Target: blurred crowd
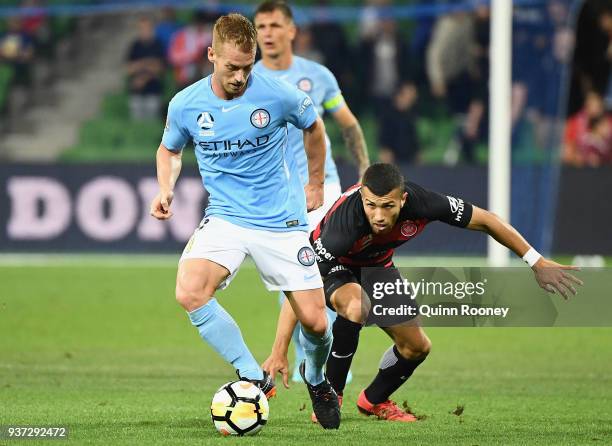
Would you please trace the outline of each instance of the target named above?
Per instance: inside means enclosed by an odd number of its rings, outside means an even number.
[[[612,164],[612,13],[612,2],[603,0],[599,2],[586,1],[578,17],[576,37],[576,48],[574,53],[568,111],[569,117],[566,123],[563,140],[563,161],[568,164],[579,166],[590,166],[594,167],[605,164]]]
[[[162,12],[158,21],[146,16],[140,18],[138,22],[138,36],[129,49],[127,56],[131,114],[134,119],[150,119],[160,115],[167,71],[171,72],[172,89],[178,91],[212,72],[212,67],[207,58],[207,49],[212,43],[212,29],[216,16],[199,11],[195,12],[187,25],[178,21],[174,9],[166,8]]]
[[[0,63],[11,67],[14,71],[15,82],[22,85],[28,85],[31,81],[31,67],[35,53],[42,54],[47,51],[51,41],[48,18],[43,12],[22,17],[12,17],[7,20],[0,32]],[[21,7],[26,8],[34,8],[40,5],[39,0],[23,0]]]
[[[39,104],[48,102],[53,95],[50,89],[51,85],[63,76],[75,75],[80,68],[75,57],[77,21],[76,17],[65,15],[50,15],[43,7],[49,3],[45,0],[4,1],[2,7],[8,6],[12,11],[17,10],[20,14],[7,17],[0,17],[0,132],[4,133],[10,130],[25,131],[31,126],[22,118],[25,112]],[[92,23],[91,19],[81,18],[82,23]],[[81,44],[86,45],[86,39]]]
[[[325,8],[317,9],[318,15],[299,25],[299,32],[294,44],[295,53],[326,65],[335,75],[351,108],[363,116],[370,116],[376,125],[378,157],[385,162],[421,163],[426,148],[421,127],[425,121],[452,123],[449,139],[443,150],[443,161],[449,165],[478,162],[478,152],[487,145],[490,11],[487,2],[475,2],[471,11],[453,11],[439,16],[425,15],[417,19],[401,20],[386,14],[384,7],[393,5],[390,0],[367,0],[357,23],[341,24]],[[612,121],[609,114],[612,107],[612,6],[609,0],[586,0],[575,21],[568,0],[548,0],[538,4],[515,7],[513,24],[512,147],[529,146],[532,151],[548,152],[562,144],[562,161],[579,167],[612,164]],[[135,121],[162,117],[170,95],[213,71],[205,53],[212,40],[212,26],[217,16],[200,10],[180,18],[172,8],[165,8],[157,15],[140,16],[137,21],[137,36],[127,52],[126,59],[130,112]],[[0,63],[12,65],[19,81],[27,83],[33,58],[45,48],[47,18],[43,15],[33,15],[23,19],[10,19],[0,34]],[[428,6],[427,0],[415,0],[412,5]],[[23,5],[36,6],[39,0],[26,0]]]

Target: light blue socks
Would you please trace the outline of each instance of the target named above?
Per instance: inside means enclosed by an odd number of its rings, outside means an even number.
[[[328,357],[331,347],[333,339],[332,330],[332,325],[328,318],[327,330],[322,337],[306,332],[301,326],[300,335],[300,341],[305,354],[306,367],[305,368],[305,377],[309,384],[316,385],[324,381],[324,374],[323,369]]]
[[[234,320],[213,297],[207,304],[188,313],[191,322],[198,330],[202,338],[218,352],[223,358],[234,366],[238,370],[241,377],[245,378],[258,380],[263,379],[263,372],[259,365],[244,342],[240,329]]]

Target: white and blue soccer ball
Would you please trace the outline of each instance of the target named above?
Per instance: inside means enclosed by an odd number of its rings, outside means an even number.
[[[269,409],[268,401],[264,393],[255,385],[247,381],[233,381],[225,384],[218,389],[213,398],[211,405],[211,417],[217,431],[225,436],[230,435],[256,435],[268,421]]]

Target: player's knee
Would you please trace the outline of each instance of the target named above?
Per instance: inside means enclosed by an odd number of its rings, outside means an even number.
[[[204,286],[203,285],[195,286],[192,284],[186,284],[179,281],[176,286],[176,301],[187,311],[192,311],[206,304],[212,297],[213,293]]]
[[[353,322],[363,324],[367,318],[371,304],[369,299],[365,293],[363,293],[361,286],[355,283],[349,283],[344,285],[332,295],[331,301],[338,314],[347,319]]]
[[[191,311],[203,305],[202,298],[200,294],[184,288],[177,284],[176,291],[176,299],[179,304],[187,311]]]
[[[327,319],[324,312],[320,318],[308,318],[306,322],[307,323],[301,322],[305,330],[310,333],[318,336],[322,336],[326,333],[329,321]]]
[[[356,296],[352,299],[351,299],[345,307],[344,310],[345,315],[342,316],[353,322],[362,324],[365,323],[370,308],[370,304],[368,299],[362,299]]]
[[[397,349],[402,356],[407,359],[423,359],[427,357],[431,350],[431,342],[428,337],[424,335],[418,342],[397,342],[396,345]]]
[[[314,311],[310,313],[300,320],[300,322],[305,330],[309,333],[320,336],[322,336],[327,332],[328,328],[329,321],[326,312],[325,307],[321,307],[318,311]]]

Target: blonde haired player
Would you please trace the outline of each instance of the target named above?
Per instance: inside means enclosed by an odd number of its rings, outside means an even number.
[[[219,17],[214,26],[212,46],[208,48],[208,57],[215,67],[212,74],[179,92],[170,102],[166,126],[157,155],[157,173],[160,191],[151,204],[151,215],[162,220],[170,218],[174,186],[180,171],[182,150],[189,139],[193,140],[200,173],[209,194],[209,201],[202,221],[184,250],[179,263],[176,284],[176,299],[185,310],[202,338],[236,369],[240,377],[254,383],[271,397],[275,391],[273,379],[263,371],[249,350],[236,323],[214,297],[215,290],[228,286],[247,255],[252,258],[266,287],[284,292],[302,326],[300,334],[306,357],[302,367],[315,412],[323,428],[339,428],[340,420],[337,396],[324,376],[323,369],[332,341],[331,327],[326,314],[322,283],[309,241],[306,211],[319,208],[323,203],[325,144],[324,126],[308,96],[296,88],[273,78],[253,73],[256,47],[256,32],[250,21],[238,13]],[[305,187],[285,156],[288,124],[301,129],[308,162],[309,177]]]

